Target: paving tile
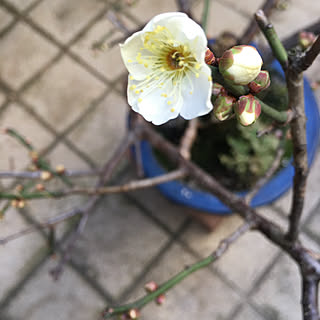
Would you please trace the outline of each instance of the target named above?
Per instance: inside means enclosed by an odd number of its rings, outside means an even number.
[[[312,23],[317,21],[318,17],[317,13],[319,10],[319,4],[317,1],[309,0],[304,1],[300,0],[295,1],[288,1],[288,6],[286,10],[282,11],[275,11],[271,18],[271,21],[280,37],[283,38],[300,29],[311,24]]]
[[[253,301],[265,316],[266,319],[272,319],[286,320],[284,319],[298,320],[302,320],[300,305],[300,293],[301,289],[299,272],[297,267],[294,262],[290,260],[287,256],[283,256],[275,265],[267,276],[265,281],[261,285],[259,289],[252,296]]]
[[[44,1],[35,8],[30,14],[31,18],[37,23],[47,30],[59,40],[65,43],[72,39],[73,36],[78,32],[105,6],[105,2],[100,0],[71,0],[67,1],[61,0],[57,0],[53,1]]]
[[[268,242],[263,236],[256,232],[251,231],[238,239],[215,265],[226,278],[230,280],[243,291],[249,291],[254,283],[264,270],[265,266],[274,258],[278,251],[275,247]],[[193,225],[182,235],[182,239],[201,256],[206,256],[216,249],[220,241],[231,234],[241,223],[241,219],[237,216],[227,217],[209,236],[197,225]],[[244,263],[239,263],[241,261]]]
[[[6,98],[4,93],[1,91],[0,92],[0,106],[4,103],[5,99]]]
[[[236,314],[235,318],[232,319],[236,320],[264,320],[264,318],[260,315],[253,309],[247,305],[245,307],[241,309],[239,313]]]
[[[247,26],[249,19],[232,9],[221,4],[217,2],[213,2],[210,8],[210,12],[208,20],[207,32],[208,38],[217,37],[221,32],[226,31],[231,31],[235,33],[235,35],[241,35]],[[194,7],[194,13],[196,20],[200,21],[201,19],[203,8],[203,1],[201,1]]]
[[[33,233],[12,241],[11,241],[4,245],[1,245],[0,254],[1,265],[0,272],[0,279],[1,283],[0,290],[0,301],[4,298],[9,291],[16,285],[18,281],[26,276],[32,267],[39,254],[41,249],[45,244],[41,236],[37,233]],[[28,225],[17,210],[10,208],[6,213],[4,218],[0,222],[0,230],[1,238],[6,237],[28,227]],[[0,203],[2,208],[4,203]]]
[[[304,221],[309,215],[312,210],[319,201],[320,200],[319,193],[319,189],[318,185],[320,180],[320,156],[319,151],[311,168],[310,173],[308,177],[306,193],[305,204],[303,212],[302,221]],[[274,206],[280,209],[288,216],[290,212],[292,199],[292,190],[288,192],[276,202],[274,202]]]
[[[234,10],[238,10],[238,11],[246,14],[250,17],[253,16],[256,11],[256,10],[260,8],[264,2],[264,0],[249,0],[238,2],[240,1],[234,0],[220,0],[219,2],[223,5],[227,7],[229,7]],[[213,7],[216,4],[212,4]]]
[[[91,216],[87,224],[86,229],[81,238],[77,243],[74,253],[74,258],[76,262],[84,267],[88,268],[88,270],[104,288],[114,296],[118,296],[135,278],[139,273],[143,271],[144,266],[155,256],[169,238],[156,226],[148,220],[132,202],[127,199],[122,195],[109,195],[98,207],[94,215]]]
[[[29,139],[34,146],[39,151],[46,146],[53,140],[53,136],[46,130],[33,118],[17,104],[11,104],[2,114],[0,120],[0,128],[3,129],[10,127],[15,129],[24,136]],[[20,170],[30,163],[28,151],[15,140],[7,135],[1,134],[0,137],[0,152],[2,156],[0,158],[0,170]]]
[[[0,33],[13,19],[13,17],[4,9],[0,7]]]
[[[237,227],[240,226],[243,220],[236,215],[224,217],[222,221],[214,231],[210,233],[201,225],[195,222],[192,223],[182,235],[180,238],[201,256],[204,257],[208,255],[214,251],[222,240],[236,230]]]
[[[57,53],[57,48],[50,43],[35,32],[28,26],[24,23],[20,22],[0,40],[2,50],[0,52],[0,60],[5,62],[0,64],[0,73],[2,79],[15,89],[19,88],[25,81],[33,75],[47,62]]]
[[[224,284],[220,278],[205,268],[194,273],[170,290],[166,295],[166,302],[160,307],[153,303],[151,303],[142,310],[142,319],[153,319],[157,320],[168,319],[184,319],[188,320],[195,319],[226,319],[230,312],[239,302],[239,298],[237,294]],[[132,295],[131,300],[141,297],[144,293],[143,284],[151,280],[155,281],[160,284],[176,274],[186,266],[196,262],[194,258],[190,255],[178,245],[174,245],[164,256],[147,276]]]
[[[65,267],[64,272],[60,281],[54,282],[49,275],[49,271],[57,262],[51,261],[42,266],[37,273],[20,291],[18,295],[11,305],[4,311],[4,317],[17,320],[27,319],[38,320],[42,319],[53,320],[66,320],[73,318],[81,320],[94,319],[98,319],[99,315],[105,304],[105,302],[73,271],[69,267]]]
[[[109,93],[106,97],[97,107],[96,109],[89,114],[87,116],[68,136],[73,143],[90,157],[96,163],[100,165],[104,164],[111,156],[114,151],[122,140],[125,134],[126,128],[126,114],[128,106],[125,98],[115,93]]]
[[[141,0],[143,1],[136,1],[132,6],[131,5],[129,10],[132,15],[137,19],[135,20],[141,21],[142,24],[146,23],[152,18],[156,15],[160,14],[161,13],[168,12],[177,11],[177,7],[174,1],[166,0],[158,1],[154,2],[150,6],[150,2],[146,0]]]
[[[188,216],[187,214],[188,208],[176,204],[172,202],[165,197],[154,187],[141,190],[137,190],[129,193],[129,196],[133,198],[154,217],[160,221],[167,226],[170,230],[175,231],[181,226]]]
[[[64,130],[84,112],[88,108],[90,103],[103,92],[105,85],[99,81],[86,71],[79,65],[67,57],[63,57],[59,62],[53,66],[44,74],[30,87],[26,90],[23,96],[33,107],[35,111],[53,127],[58,131]]]
[[[320,228],[320,205],[318,204],[317,208],[314,215],[312,217],[308,222],[306,226],[306,230],[312,233],[312,235],[316,237],[320,242],[320,232],[319,234]]]
[[[125,68],[121,58],[119,45],[115,44],[111,49],[106,45],[113,40],[122,38],[123,34],[115,29],[113,25],[105,18],[100,20],[72,47],[72,51],[79,55],[91,65],[104,74],[111,81],[117,78],[121,73],[125,71]],[[103,50],[95,47],[105,34],[111,35],[105,40]]]
[[[8,2],[16,7],[17,9],[22,10],[26,9],[28,7],[32,4],[36,2],[36,0],[9,0]]]

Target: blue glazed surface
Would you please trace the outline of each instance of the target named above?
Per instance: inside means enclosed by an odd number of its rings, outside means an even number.
[[[175,202],[197,209],[205,211],[209,213],[220,215],[227,215],[232,214],[229,208],[224,205],[219,199],[208,193],[195,190],[179,182],[174,181],[159,185],[158,187],[162,194]],[[304,79],[305,107],[307,122],[306,128],[307,138],[308,161],[310,166],[315,156],[319,140],[319,131],[320,121],[318,107],[308,80]],[[259,191],[253,199],[251,203],[252,207],[260,206],[273,201],[279,197],[292,186],[292,180],[294,173],[293,165],[290,165],[282,170],[265,185]],[[157,176],[166,172],[159,164],[153,155],[151,145],[144,140],[141,144],[142,162],[146,176],[151,177]],[[272,65],[279,70],[282,70],[277,62]],[[237,194],[243,196],[245,192]]]

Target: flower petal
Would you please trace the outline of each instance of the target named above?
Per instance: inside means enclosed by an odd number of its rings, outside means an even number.
[[[124,44],[120,44],[120,49],[123,61],[124,61],[125,65],[129,72],[135,79],[140,80],[144,79],[147,75],[149,71],[144,65],[138,63],[136,59],[137,54],[143,45],[143,37],[144,31],[140,31],[135,33],[127,39]]]
[[[139,81],[132,80],[131,81],[129,77],[128,92],[128,102],[132,109],[142,115],[146,120],[151,122],[156,125],[160,125],[168,121],[168,120],[176,118],[178,116],[182,106],[182,97],[178,95],[166,95],[165,92],[169,93],[173,93],[177,88],[173,87],[169,81],[166,86],[161,88],[157,87],[149,91],[147,90],[137,94],[134,90],[129,89],[130,87],[139,85]]]
[[[184,118],[188,120],[200,116],[204,115],[210,112],[213,107],[211,101],[212,84],[210,68],[206,65],[202,65],[204,66],[199,70],[199,78],[193,77],[194,76],[183,79],[182,90],[184,92],[189,92],[189,95],[184,99],[182,108],[179,114]]]

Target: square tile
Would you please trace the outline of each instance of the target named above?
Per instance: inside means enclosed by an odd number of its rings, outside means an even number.
[[[27,8],[31,5],[37,1],[35,0],[9,0],[8,2],[17,8],[17,9],[22,10],[26,9]]]
[[[123,63],[120,52],[120,48],[118,44],[116,44],[112,47],[108,47],[107,44],[113,40],[122,38],[123,34],[114,28],[114,27],[105,17],[100,20],[91,28],[87,32],[71,49],[74,52],[79,55],[92,66],[102,73],[111,81],[116,79],[122,73],[126,70]],[[96,43],[100,41],[106,33],[110,36],[105,40],[103,49],[95,48]]]
[[[50,261],[43,266],[37,272],[33,278],[22,288],[12,304],[3,311],[4,317],[17,320],[27,319],[38,320],[67,320],[71,318],[81,320],[94,319],[98,319],[105,304],[99,295],[89,287],[87,283],[82,280],[76,273],[66,266],[64,272],[60,281],[54,282],[49,274],[49,270],[54,266],[56,262]],[[15,307],[19,304],[19,308]]]
[[[283,256],[280,260],[279,259],[267,276],[265,280],[258,289],[252,296],[253,301],[265,316],[268,319],[281,319],[300,320],[302,319],[300,303],[301,297],[300,298],[301,285],[301,281],[298,268],[295,263],[287,256]]]
[[[1,91],[0,92],[0,108],[1,106],[4,102],[6,98],[5,94]]]
[[[320,172],[320,153],[318,152],[311,167],[307,182],[306,194],[303,212],[302,221],[304,221],[309,215],[312,210],[320,200],[319,194],[319,190]],[[280,209],[286,216],[289,216],[291,208],[292,198],[292,188],[291,190],[273,204],[275,207]]]
[[[136,21],[140,21],[143,25],[147,23],[150,19],[157,15],[161,13],[177,11],[177,6],[175,2],[175,1],[166,0],[158,1],[154,1],[150,6],[150,2],[146,0],[140,0],[142,1],[137,1],[129,7],[129,5],[127,11],[129,11],[131,15],[135,18]]]
[[[31,141],[35,148],[39,151],[50,143],[55,138],[32,117],[17,104],[10,104],[6,110],[1,114],[0,123],[0,129],[10,128],[10,127],[15,129],[22,135]],[[6,171],[11,170],[20,170],[26,167],[30,162],[29,152],[19,143],[13,138],[5,134],[0,134],[0,152],[2,155],[0,158],[0,170]]]
[[[11,241],[4,245],[1,245],[0,254],[1,265],[0,272],[1,285],[0,288],[0,302],[11,289],[31,271],[35,262],[41,254],[41,250],[45,245],[43,238],[36,232],[35,232]],[[7,237],[24,229],[30,226],[30,225],[26,223],[19,212],[13,208],[9,208],[4,217],[0,222],[0,230],[1,238]]]
[[[307,233],[308,232],[312,232],[310,233],[320,241],[320,232],[319,234],[320,228],[320,204],[318,204],[314,214],[308,222],[306,226]]]
[[[246,305],[240,311],[235,317],[234,320],[264,320],[264,318],[260,315],[253,309],[250,306]]]
[[[228,319],[228,316],[232,310],[239,302],[239,296],[231,289],[216,275],[206,268],[195,272],[167,292],[165,303],[160,307],[153,302],[149,303],[142,311],[142,318],[159,320],[170,319],[184,319],[188,320],[199,319]],[[140,283],[130,299],[130,301],[142,296],[145,294],[143,288],[145,283],[152,280],[159,284],[161,284],[166,281],[189,265],[196,262],[194,257],[191,256],[178,245],[174,245],[164,256],[144,279],[144,283]]]
[[[89,106],[89,104],[101,94],[105,88],[104,84],[99,81],[86,71],[79,65],[69,58],[65,56],[54,65],[45,73],[30,87],[24,92],[23,96],[32,106],[34,110],[38,114],[54,128],[58,131],[64,130],[76,120]]]
[[[237,36],[241,35],[247,26],[249,19],[229,7],[227,7],[218,2],[214,2],[210,7],[210,14],[209,12],[207,31],[208,38],[213,38],[218,36],[221,32],[226,31],[233,32]],[[202,14],[204,1],[200,1],[194,8],[194,15],[197,20],[201,21]]]
[[[297,31],[300,30],[318,20],[317,12],[319,12],[319,2],[311,0],[301,1],[287,1],[287,7],[285,10],[281,10],[275,11],[270,20],[273,24],[280,38],[284,38]]]
[[[237,240],[221,258],[214,265],[223,275],[243,291],[248,292],[264,270],[265,266],[277,255],[278,249],[257,232],[252,231],[245,234]],[[242,219],[237,216],[229,216],[217,226],[217,229],[208,235],[197,225],[192,225],[182,236],[182,240],[186,243],[201,256],[207,256],[217,248],[221,240],[229,236],[241,223]]]
[[[1,48],[0,55],[0,60],[4,62],[0,64],[0,72],[2,79],[15,89],[17,89],[28,79],[32,76],[47,62],[57,53],[57,48],[50,43],[35,32],[27,25],[23,23],[18,23],[10,32],[6,33],[0,41]]]
[[[10,24],[9,23],[13,21],[13,18],[4,8],[0,7],[0,32],[6,27]]]
[[[248,17],[253,18],[255,12],[263,5],[264,1],[265,0],[249,0],[238,2],[240,1],[234,0],[219,0],[219,2],[223,5],[232,9],[248,15]],[[216,4],[212,4],[213,7]]]
[[[73,256],[77,264],[81,265],[88,270],[105,289],[113,296],[118,296],[125,288],[131,284],[144,268],[159,251],[164,244],[168,241],[168,237],[156,226],[146,218],[134,204],[122,195],[109,195],[98,207],[89,219],[85,230],[76,245]]]
[[[55,38],[64,43],[66,43],[72,39],[89,21],[97,15],[99,11],[105,7],[105,2],[100,0],[71,0],[67,1],[61,0],[56,0],[54,1],[44,1],[31,11],[30,17],[37,23],[52,34]]]
[[[115,150],[121,142],[126,132],[126,124],[128,104],[125,98],[113,92],[108,94],[104,100],[81,121],[78,125],[67,137],[79,148],[98,164],[101,165],[105,163],[112,155]]]
[[[150,214],[158,220],[165,225],[172,231],[177,231],[181,226],[188,216],[187,214],[188,208],[174,203],[161,194],[159,190],[158,191],[156,187],[133,191],[127,194],[131,197],[138,202],[140,206],[144,208]]]

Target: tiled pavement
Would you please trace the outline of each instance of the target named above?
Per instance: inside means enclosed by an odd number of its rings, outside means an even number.
[[[27,136],[42,153],[55,165],[62,163],[68,168],[86,169],[101,166],[110,156],[125,132],[126,112],[123,84],[126,74],[119,55],[118,46],[108,47],[103,51],[94,48],[100,43],[109,43],[124,36],[105,18],[109,10],[117,13],[131,30],[160,12],[176,10],[175,2],[167,0],[159,1],[138,0],[133,6],[127,6],[130,1],[92,0],[0,0],[0,128],[11,126]],[[47,247],[47,233],[37,232],[11,242],[0,248],[0,320],[77,319],[98,319],[99,312],[109,303],[120,303],[143,294],[143,284],[151,279],[161,282],[191,263],[211,252],[222,238],[236,228],[242,220],[235,216],[226,218],[214,233],[210,234],[200,225],[189,218],[183,208],[168,202],[153,189],[121,195],[108,196],[100,202],[73,251],[73,259],[66,267],[60,281],[54,283],[48,272],[58,262],[51,257]],[[289,259],[260,235],[253,232],[246,235],[214,266],[196,273],[169,293],[165,305],[160,308],[151,303],[143,312],[143,319],[166,319],[267,320],[302,319],[298,307],[300,286],[295,266]],[[34,201],[19,211],[10,207],[0,224],[1,237],[81,204],[86,199],[78,196],[66,200]],[[251,15],[262,1],[216,0],[212,4],[208,35],[213,36],[226,29],[241,33]],[[287,11],[274,13],[273,21],[281,37],[319,18],[320,4],[313,0],[291,0]],[[308,188],[309,194],[304,215],[303,240],[317,250],[320,242],[319,232],[320,224],[319,177],[320,159],[318,155],[312,170]],[[0,170],[23,169],[29,164],[28,154],[14,141],[6,136],[0,135]],[[260,212],[283,224],[290,197],[289,193],[269,207],[259,208]],[[66,223],[58,227],[57,236],[62,243],[73,224]],[[132,174],[126,162],[117,177],[124,178]],[[308,74],[311,79],[317,80],[320,61]],[[202,6],[201,1],[194,1],[196,17],[200,18]],[[91,178],[78,180],[81,185],[94,182]],[[1,183],[8,187],[8,180]]]

